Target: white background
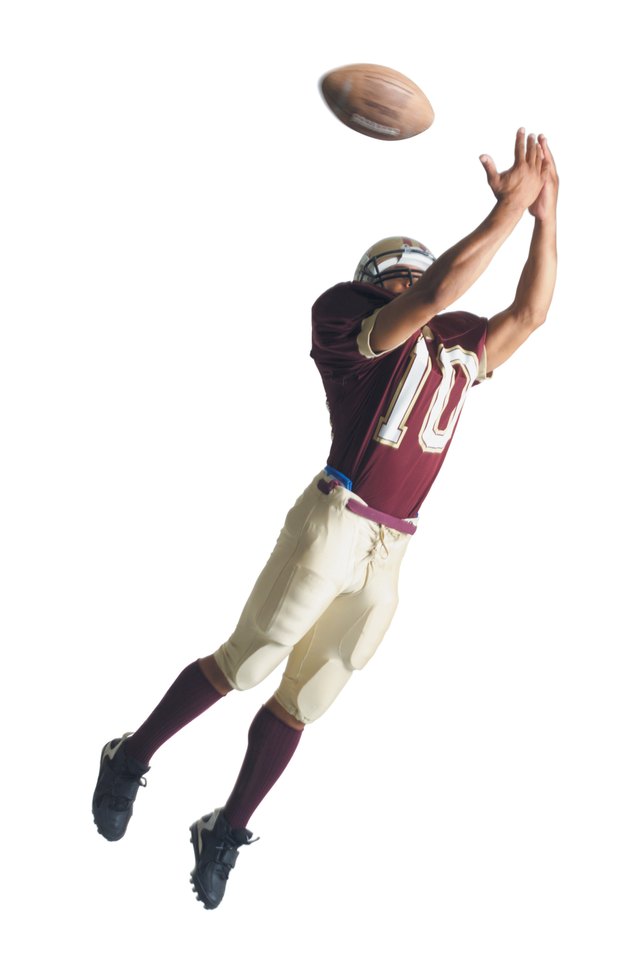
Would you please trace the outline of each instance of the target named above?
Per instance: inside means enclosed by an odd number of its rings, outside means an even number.
[[[354,3],[60,2],[6,1],[0,19],[2,301],[0,371],[2,485],[3,807],[4,939],[12,957],[267,956],[527,960],[637,960],[639,953],[638,703],[636,397],[637,168],[636,47],[626,4]],[[478,155],[488,151],[504,169],[519,125],[548,135],[561,175],[558,287],[547,324],[489,383],[472,392],[447,462],[422,511],[420,528],[405,563],[400,611],[379,653],[321,721],[306,732],[300,750],[251,823],[261,842],[242,852],[222,908],[207,914],[191,894],[188,824],[226,799],[243,755],[248,724],[277,681],[226,699],[158,752],[125,841],[108,845],[96,834],[89,808],[102,743],[139,724],[182,668],[226,639],[294,497],[325,461],[330,433],[321,382],[309,356],[309,306],[325,288],[350,276],[364,248],[388,233],[415,235],[438,254],[475,227],[493,205]],[[400,143],[374,142],[338,124],[319,97],[317,81],[326,70],[350,62],[382,63],[406,73],[428,93],[437,118],[425,135]],[[527,216],[461,306],[487,316],[511,302],[533,224]]]

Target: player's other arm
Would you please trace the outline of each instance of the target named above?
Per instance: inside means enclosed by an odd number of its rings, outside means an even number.
[[[528,206],[534,202],[542,187],[542,151],[534,136],[530,134],[525,144],[525,132],[521,128],[516,135],[514,165],[506,171],[498,173],[490,157],[484,155],[480,158],[497,201],[489,216],[471,233],[440,256],[414,286],[380,309],[369,341],[374,351],[383,352],[401,344],[413,333],[461,297],[482,274],[521,218]]]
[[[556,281],[557,261],[556,236],[556,212],[558,189],[558,177],[554,161],[545,137],[541,136],[539,140],[543,151],[543,165],[544,185],[538,197],[529,209],[535,220],[533,234],[528,257],[521,275],[514,300],[510,307],[490,319],[486,341],[487,371],[491,371],[504,362],[521,346],[532,332],[544,323],[550,306]]]

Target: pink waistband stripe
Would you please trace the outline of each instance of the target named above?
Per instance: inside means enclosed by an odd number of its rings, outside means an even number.
[[[409,521],[395,517],[371,507],[351,497],[346,504],[346,508],[357,515],[402,533],[412,535],[416,532],[416,526]],[[321,492],[328,494],[334,489],[343,485],[334,479],[327,481],[321,478],[317,485]]]

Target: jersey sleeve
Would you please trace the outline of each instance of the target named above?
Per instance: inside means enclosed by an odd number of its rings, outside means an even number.
[[[486,340],[488,329],[488,319],[464,311],[456,311],[440,314],[433,318],[427,326],[433,335],[441,342],[445,349],[455,346],[475,355],[478,360],[478,371],[474,384],[491,377],[492,373],[487,373],[486,350]]]
[[[324,377],[357,373],[359,368],[371,362],[377,355],[370,350],[367,331],[363,327],[363,322],[394,297],[388,291],[361,283],[340,283],[321,295],[312,307],[312,346],[311,355]]]

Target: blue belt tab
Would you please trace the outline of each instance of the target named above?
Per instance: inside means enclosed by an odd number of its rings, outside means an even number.
[[[345,475],[336,469],[331,467],[327,465],[324,469],[327,474],[334,477],[340,481],[340,482],[347,490],[352,491],[352,481]]]

